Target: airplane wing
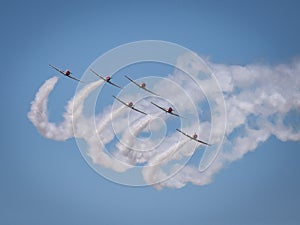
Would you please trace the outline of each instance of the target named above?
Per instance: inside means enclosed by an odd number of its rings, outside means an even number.
[[[50,64],[48,65],[51,67],[65,76],[66,76],[72,79],[77,81],[82,82],[82,81],[70,75],[66,75],[64,71],[61,70]]]
[[[176,129],[177,131],[190,138],[193,139],[192,137],[178,129]]]
[[[157,107],[166,112],[168,112],[166,109],[152,102],[150,103]]]
[[[148,115],[146,113],[133,107],[132,108],[132,109],[145,115]]]
[[[79,82],[84,82],[76,78],[69,75],[66,77],[68,77],[75,80]]]
[[[146,113],[133,107],[131,107],[126,103],[120,99],[113,95],[113,96],[115,99],[129,108],[130,108],[145,115],[148,115]]]
[[[178,117],[183,118],[185,118],[175,113],[171,112],[170,112],[166,109],[152,102],[150,103],[157,107],[164,111],[165,111],[165,112]]]
[[[196,141],[205,145],[211,146],[211,145],[207,143],[197,139],[193,139]]]
[[[111,82],[112,81],[106,81],[109,83],[114,86],[119,88],[122,89],[122,87],[118,86],[118,85]]]
[[[196,139],[189,135],[185,133],[178,129],[176,129],[177,131],[181,133],[187,137],[188,137],[192,140],[194,140],[205,145],[206,145],[210,146],[211,145],[207,143],[200,140]]]
[[[64,75],[65,75],[64,71],[61,70],[50,64],[48,65],[57,71],[63,74]]]
[[[154,95],[159,96],[159,95],[153,92],[146,88],[141,88],[144,90]]]
[[[115,84],[110,81],[108,81],[102,76],[95,72],[94,70],[90,69],[91,73],[92,72],[97,76],[106,82],[112,85],[121,89],[123,89],[121,87]]]
[[[141,87],[141,86],[129,77],[126,75],[125,76],[126,78],[139,87]]]
[[[136,82],[132,79],[126,75],[124,76],[133,83],[140,88],[141,88],[146,91],[154,95],[160,96],[159,95],[153,92],[146,88],[141,87],[141,85]]]
[[[106,81],[106,79],[94,71],[95,70],[90,69],[91,73],[92,72],[97,76],[103,80]]]
[[[186,118],[184,117],[183,117],[175,113],[171,112],[169,113],[171,114],[178,117],[182,118]]]
[[[120,99],[113,95],[114,98],[121,103],[128,107],[129,107],[128,104]],[[131,108],[131,107],[130,106],[130,108]]]

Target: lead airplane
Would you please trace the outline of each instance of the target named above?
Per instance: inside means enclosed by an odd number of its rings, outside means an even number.
[[[176,129],[177,131],[184,135],[192,140],[196,141],[205,145],[211,146],[211,145],[198,139],[197,140],[198,135],[196,133],[192,136],[181,131],[182,130]]]
[[[183,118],[185,118],[175,113],[172,112],[174,111],[172,107],[166,108],[160,106],[152,102],[150,103],[162,110],[165,111],[165,112],[178,117]]]
[[[131,109],[136,111],[145,115],[148,115],[146,113],[142,111],[135,108],[134,109],[134,105],[133,102],[131,102],[127,103],[123,101],[115,96],[113,96],[116,100],[128,107],[131,108]]]
[[[111,79],[111,77],[109,76],[104,77],[95,72],[94,70],[90,69],[91,71],[92,72],[97,76],[106,82],[112,85],[121,89],[123,89],[121,87],[114,83],[110,81]]]
[[[144,82],[140,84],[136,82],[132,79],[129,77],[125,75],[125,77],[137,86],[142,89],[154,95],[159,96],[159,95],[153,92],[146,88],[146,83],[144,83]]]
[[[54,66],[50,64],[48,65],[57,71],[65,76],[66,76],[77,81],[82,82],[82,81],[70,75],[73,74],[68,69],[64,71],[59,69]]]

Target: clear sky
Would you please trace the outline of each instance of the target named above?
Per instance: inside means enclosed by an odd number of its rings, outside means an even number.
[[[300,224],[299,204],[300,198],[299,142],[282,142],[273,137],[239,160],[234,162],[218,173],[211,184],[204,186],[187,185],[181,189],[165,189],[158,191],[152,187],[144,187],[136,188],[119,185],[108,181],[94,172],[83,159],[73,138],[61,143],[42,137],[28,119],[27,114],[36,92],[43,82],[55,74],[48,66],[49,63],[70,68],[80,76],[96,58],[110,49],[129,42],[147,39],[156,39],[177,43],[190,49],[202,56],[208,56],[212,62],[230,65],[245,65],[253,63],[264,63],[269,64],[288,63],[300,55],[300,4],[295,1],[192,1],[41,1],[2,1],[0,5],[1,45],[0,57],[1,61],[1,108],[0,192],[0,224],[57,224],[196,224],[218,225],[235,224],[281,224]],[[73,96],[77,84],[60,76],[59,82],[50,96],[49,105],[50,120],[60,122],[65,103]]]

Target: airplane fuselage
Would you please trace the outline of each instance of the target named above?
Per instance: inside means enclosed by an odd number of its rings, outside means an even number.
[[[71,73],[70,70],[67,70],[63,73],[67,76],[70,76]]]

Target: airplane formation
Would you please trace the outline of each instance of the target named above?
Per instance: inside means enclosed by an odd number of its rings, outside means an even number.
[[[117,97],[113,95],[112,97],[127,107],[131,109],[144,115],[148,115],[148,114],[139,109],[135,108],[133,102],[126,103],[126,102]],[[193,135],[188,134],[184,132],[179,129],[176,129],[176,131],[192,140],[204,145],[211,146],[211,145],[205,142],[198,139],[197,140],[198,136],[196,133]],[[64,71],[50,64],[49,65],[49,66],[63,75],[79,82],[83,82],[81,80],[75,77],[71,76],[72,72],[68,69]],[[174,113],[175,110],[171,107],[165,108],[153,102],[151,102],[151,104],[165,112],[169,114],[180,118],[184,118],[184,117],[178,114]],[[160,96],[147,88],[146,87],[146,83],[144,83],[144,82],[140,84],[135,81],[129,77],[125,75],[125,79],[126,77],[130,82],[134,84],[141,89],[156,96]],[[111,81],[111,77],[109,76],[104,77],[99,74],[93,70],[91,68],[90,70],[91,72],[104,81],[117,88],[122,89],[122,87],[116,84]]]

